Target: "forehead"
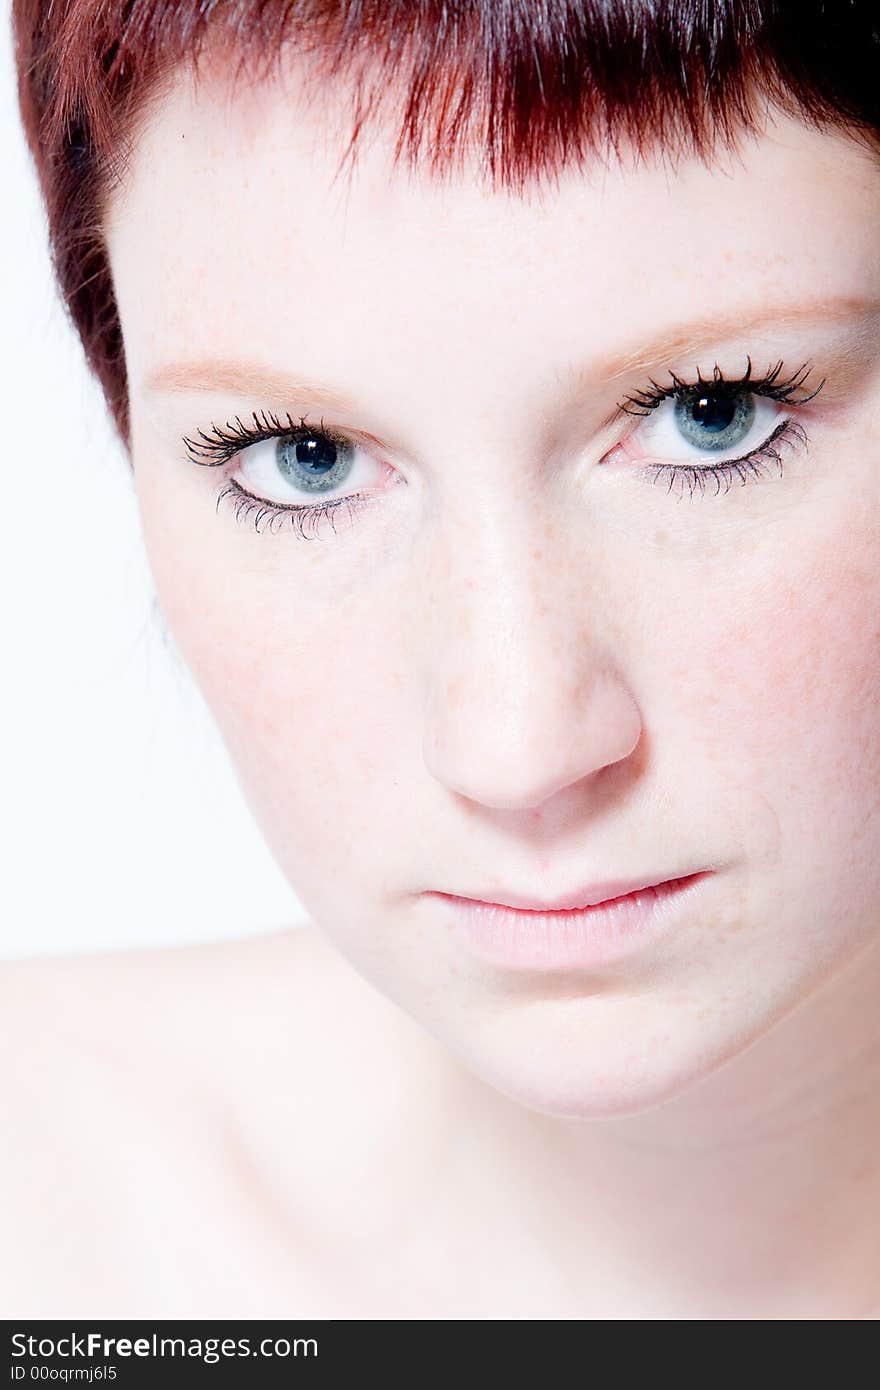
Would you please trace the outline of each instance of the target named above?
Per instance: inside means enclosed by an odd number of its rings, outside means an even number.
[[[352,167],[341,166],[350,131],[340,93],[304,91],[291,79],[236,89],[182,75],[149,114],[124,181],[108,208],[108,245],[125,336],[130,386],[151,366],[181,355],[241,358],[308,368],[316,376],[344,371],[379,383],[389,362],[398,374],[420,368],[451,390],[472,388],[477,354],[482,380],[491,382],[493,361],[506,373],[552,371],[600,344],[603,356],[637,354],[639,342],[668,323],[741,309],[746,314],[774,301],[869,295],[877,285],[880,172],[871,154],[839,133],[814,131],[781,114],[762,136],[718,155],[716,163],[609,160],[576,170],[522,197],[488,188],[474,162],[446,180],[392,165],[394,131],[379,124],[364,137]]]

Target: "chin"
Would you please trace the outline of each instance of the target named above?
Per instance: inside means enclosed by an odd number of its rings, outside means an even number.
[[[670,1101],[707,1073],[701,1071],[671,1074],[661,1071],[637,1075],[586,1066],[574,1073],[571,1068],[539,1068],[531,1062],[517,1068],[514,1059],[471,1059],[469,1064],[474,1073],[508,1099],[536,1113],[552,1118],[578,1120],[606,1120],[643,1114]]]
[[[512,1010],[506,1017],[485,1025],[477,1037],[458,1044],[446,1037],[445,1042],[467,1069],[509,1100],[540,1114],[559,1119],[599,1120],[641,1115],[673,1101],[748,1048],[763,1029],[752,1020],[753,1028],[707,1035],[705,1018],[678,1019],[658,1028],[659,1018],[655,1015],[653,1028],[646,1017],[640,1024],[632,1018],[620,1018],[612,1037],[589,1016],[597,1001],[580,1001],[581,1016],[556,1019],[556,1026],[531,1027]],[[651,1014],[648,1001],[637,1001],[640,1011]]]

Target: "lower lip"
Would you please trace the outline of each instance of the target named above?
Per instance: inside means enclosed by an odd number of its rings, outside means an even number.
[[[706,872],[699,872],[586,908],[550,911],[521,910],[445,894],[431,895],[442,898],[451,911],[453,934],[479,958],[508,969],[537,971],[598,967],[624,958],[649,942],[657,939],[670,926]]]

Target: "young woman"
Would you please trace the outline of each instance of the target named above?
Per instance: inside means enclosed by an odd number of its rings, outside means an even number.
[[[7,1316],[647,1319],[859,1319],[880,1310],[880,428],[880,55],[874,4],[726,3],[515,0],[90,4],[15,0],[22,111],[47,203],[60,284],[130,455],[155,582],[169,628],[210,704],[258,824],[311,917],[309,927],[239,944],[15,964],[5,971],[7,1104],[17,1123],[3,1160]]]

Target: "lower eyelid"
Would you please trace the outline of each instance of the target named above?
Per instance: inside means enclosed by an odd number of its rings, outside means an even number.
[[[760,481],[767,478],[775,471],[779,480],[783,477],[788,456],[792,451],[809,449],[809,439],[803,425],[798,421],[788,418],[782,422],[768,439],[747,454],[713,464],[647,463],[633,470],[637,476],[655,484],[667,478],[670,492],[676,482],[681,482],[680,497],[683,493],[685,484],[689,484],[692,497],[695,489],[704,493],[711,479],[716,484],[715,493],[727,492],[738,478],[743,487],[751,481]]]
[[[227,504],[232,508],[235,522],[245,524],[250,523],[258,534],[270,533],[276,534],[289,528],[304,539],[322,539],[328,529],[331,535],[356,523],[358,514],[384,502],[384,493],[380,490],[349,492],[306,504],[281,503],[261,496],[246,489],[232,476],[221,483],[217,496],[215,509],[219,511],[222,505]],[[397,470],[388,468],[393,475]],[[398,475],[398,482],[404,482]]]
[[[265,500],[245,490],[233,479],[228,479],[221,487],[217,495],[216,511],[226,502],[232,507],[236,523],[251,523],[257,533],[276,532],[288,525],[303,538],[311,538],[320,534],[319,528],[325,519],[335,532],[335,515],[352,520],[355,512],[372,500],[357,494],[349,494],[321,503],[302,506],[280,504]]]

